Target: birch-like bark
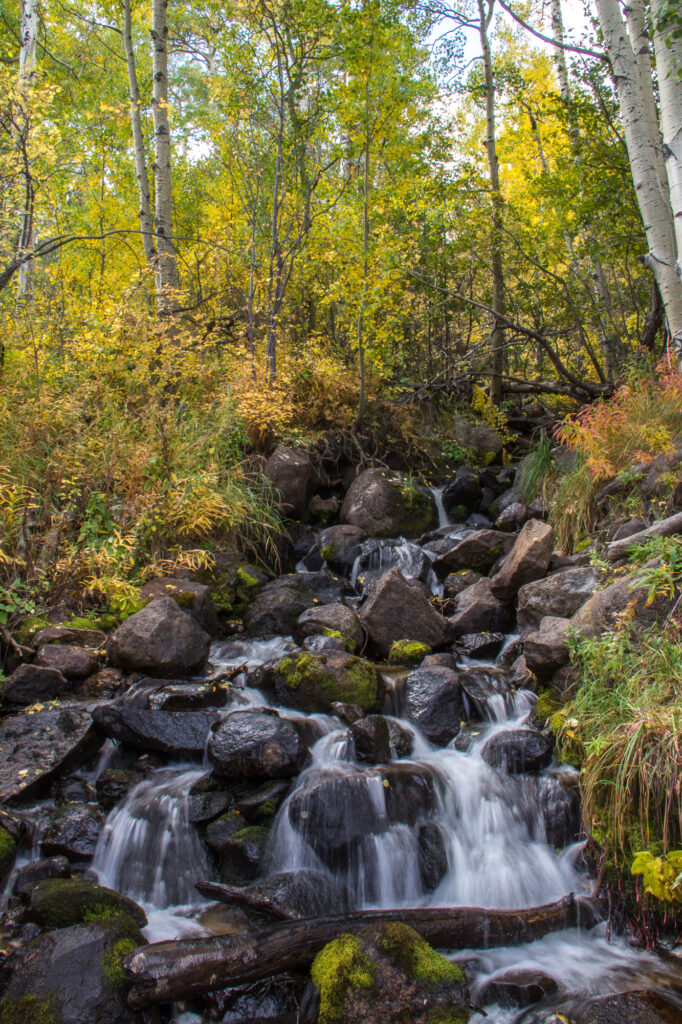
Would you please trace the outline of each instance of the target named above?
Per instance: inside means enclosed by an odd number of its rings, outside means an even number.
[[[572,98],[566,58],[566,51],[562,48],[564,43],[564,30],[561,6],[561,0],[551,0],[551,19],[553,39],[562,46],[554,48],[553,56],[559,84],[561,99],[565,105],[570,105]]]
[[[667,181],[662,182],[660,176],[661,148],[659,131],[654,131],[646,114],[647,104],[642,85],[643,75],[637,64],[635,53],[620,12],[618,0],[595,0],[599,20],[612,69],[618,99],[635,190],[644,226],[649,250],[643,262],[653,271],[659,287],[678,364],[682,371],[682,284],[676,268],[677,259],[672,209]]]
[[[629,36],[635,60],[635,67],[642,99],[641,115],[646,122],[649,134],[657,143],[657,172],[665,191],[667,187],[665,169],[661,149],[659,144],[661,136],[657,109],[653,86],[654,78],[653,63],[644,0],[629,0],[624,8]]]
[[[38,0],[22,0],[21,7],[19,69],[19,83],[21,88],[27,92],[34,85],[37,67],[36,53],[38,26]],[[31,252],[34,244],[34,217],[35,187],[28,150],[28,138],[30,130],[30,120],[27,112],[24,128],[18,141],[22,163],[22,174],[24,185],[24,205],[19,232],[18,245],[18,253]],[[28,296],[33,269],[33,260],[28,260],[21,265],[18,272],[18,289],[19,299],[23,300]]]
[[[663,154],[675,230],[678,276],[682,277],[682,78],[682,37],[673,39],[670,28],[662,18],[663,0],[652,0],[653,35],[659,88],[663,144]]]
[[[155,185],[155,227],[158,258],[157,283],[157,295],[158,311],[161,316],[172,314],[177,310],[177,292],[179,288],[179,279],[175,249],[173,243],[172,212],[171,142],[169,125],[168,74],[168,53],[167,0],[152,0],[153,97],[152,103],[155,143],[154,177]]]
[[[130,103],[130,112],[136,175],[138,184],[139,202],[139,219],[145,256],[155,275],[158,271],[157,262],[157,253],[154,236],[154,228],[151,210],[150,186],[141,116],[141,101],[137,75],[135,55],[132,36],[131,0],[123,0],[124,25],[123,35],[129,87]]]

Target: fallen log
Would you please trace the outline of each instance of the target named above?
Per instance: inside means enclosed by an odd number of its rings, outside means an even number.
[[[479,908],[418,908],[353,912],[329,917],[297,920],[273,925],[254,934],[229,935],[161,942],[136,949],[124,962],[126,977],[131,986],[127,1003],[134,1009],[202,994],[218,989],[256,981],[282,972],[308,968],[318,951],[342,933],[359,933],[369,926],[392,922],[402,922],[414,928],[430,944],[441,949],[483,948],[531,942],[550,932],[570,927],[592,927],[604,917],[597,900],[572,894],[550,904],[521,910],[491,910]]]
[[[610,561],[615,561],[627,555],[631,546],[644,543],[655,537],[668,537],[682,532],[682,511],[668,518],[654,522],[650,527],[633,535],[610,543],[607,547],[607,556]]]
[[[255,892],[238,887],[205,881],[196,883],[195,887],[201,895],[219,902],[237,905],[250,910],[254,910],[277,920],[301,920],[301,915],[288,908]]]

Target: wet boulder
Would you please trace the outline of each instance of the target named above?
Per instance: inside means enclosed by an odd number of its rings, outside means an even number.
[[[350,575],[356,558],[360,553],[361,546],[366,537],[366,532],[358,527],[345,524],[341,524],[325,528],[320,532],[317,544],[317,548],[322,559],[334,570],[346,576]]]
[[[296,708],[307,713],[331,711],[332,703],[355,704],[367,712],[380,708],[384,690],[384,684],[379,674],[368,661],[342,651],[328,651],[318,654],[307,652],[286,658],[278,665],[275,676],[275,690],[278,700],[287,706]]]
[[[220,712],[216,710],[177,712],[139,708],[129,704],[98,706],[93,713],[93,722],[100,733],[129,747],[147,752],[152,752],[175,756],[202,757],[211,728],[220,716]]]
[[[214,770],[218,775],[229,778],[255,778],[262,779],[292,777],[302,769],[307,757],[307,750],[293,724],[275,713],[252,711],[237,711],[230,714],[221,722],[210,738],[208,746],[208,756]]]
[[[45,880],[70,878],[71,868],[68,858],[61,856],[50,858],[44,858],[30,862],[18,870],[14,882],[14,890],[18,895],[25,889]]]
[[[482,632],[461,635],[457,642],[457,647],[465,655],[470,658],[479,660],[495,658],[504,644],[506,637],[504,633],[494,632]]]
[[[671,991],[665,993],[653,991],[640,990],[602,996],[592,999],[575,1017],[576,1024],[678,1024],[682,1018],[682,1000]]]
[[[236,810],[249,822],[255,824],[271,821],[275,815],[281,803],[287,795],[291,787],[290,780],[273,780],[257,787],[236,802]]]
[[[407,580],[398,568],[392,568],[378,583],[359,611],[360,621],[382,656],[387,657],[395,641],[404,640],[420,641],[435,649],[442,646],[450,639],[450,631],[447,620],[436,611],[420,584],[412,580]]]
[[[555,993],[559,986],[554,979],[538,970],[528,969],[509,969],[497,974],[484,985],[479,996],[480,1002],[485,1005],[494,1003],[504,1007],[523,1007],[530,1006]]]
[[[0,693],[3,703],[19,705],[29,705],[58,698],[72,688],[72,683],[56,668],[24,663],[18,666],[3,683]]]
[[[356,613],[346,606],[340,603],[333,603],[326,605],[317,605],[306,610],[299,617],[295,625],[294,637],[300,641],[307,637],[320,634],[335,636],[348,644],[349,651],[353,652],[362,648],[365,640],[365,635]]]
[[[103,741],[93,727],[91,715],[86,711],[69,707],[20,713],[4,719],[0,724],[0,802],[7,803],[31,797],[59,774],[77,767],[96,753]]]
[[[343,934],[323,948],[316,957],[311,970],[311,976],[320,993],[319,1024],[402,1024],[405,1020],[415,1024],[432,1024],[436,1021],[466,1023],[469,1018],[469,991],[461,968],[433,949],[412,929],[401,923],[393,922],[369,929],[359,935]]]
[[[430,666],[419,668],[410,673],[405,684],[406,716],[427,738],[431,742],[439,746],[445,746],[459,731],[463,710],[461,687],[458,675],[454,670],[441,666]]]
[[[98,839],[104,823],[103,815],[96,805],[88,803],[69,803],[63,805],[50,813],[43,831],[41,844],[43,852],[50,856],[55,855],[64,855],[73,860],[90,859],[94,854]]]
[[[412,731],[401,724],[393,718],[386,719],[389,733],[391,754],[397,759],[407,758],[413,753],[414,745],[414,735]]]
[[[554,546],[554,534],[551,526],[534,518],[525,524],[518,535],[511,551],[506,558],[502,567],[491,580],[491,590],[494,596],[501,600],[510,600],[523,585],[544,577],[548,569]]]
[[[98,801],[103,810],[107,813],[123,800],[134,786],[144,779],[143,773],[132,769],[113,769],[109,768],[104,770],[97,776],[96,791]]]
[[[372,764],[388,763],[391,759],[391,737],[387,721],[382,715],[369,715],[352,724],[350,731],[356,761]]]
[[[173,599],[179,607],[192,616],[201,628],[211,635],[215,635],[217,628],[217,614],[210,587],[196,581],[171,577],[159,577],[149,580],[140,590],[140,596],[147,600],[152,600],[162,597],[168,597]]]
[[[436,821],[426,821],[419,826],[418,835],[419,866],[420,876],[425,889],[430,892],[437,887],[447,872],[448,864],[446,842],[442,827]]]
[[[350,894],[344,884],[326,872],[304,868],[296,871],[282,872],[269,875],[251,885],[247,889],[304,918],[325,916],[344,912],[349,909],[351,901]]]
[[[577,778],[556,776],[538,776],[538,800],[541,810],[546,842],[557,849],[561,849],[577,840],[581,829],[581,813],[580,794]]]
[[[12,871],[16,859],[17,843],[16,838],[5,828],[0,825],[0,885],[4,886]]]
[[[418,537],[439,522],[434,497],[426,490],[411,485],[399,474],[377,468],[365,470],[356,477],[345,496],[341,511],[341,522],[360,528],[370,537],[389,537],[393,536]]]
[[[24,886],[20,894],[22,903],[21,920],[35,923],[46,929],[60,929],[98,919],[104,920],[118,916],[128,916],[140,927],[147,925],[147,918],[142,908],[132,900],[108,888],[83,879],[57,878],[53,877]]]
[[[75,695],[100,700],[108,700],[123,695],[129,684],[128,677],[119,668],[107,667],[98,671],[78,684],[73,691]]]
[[[501,697],[503,702],[510,692],[510,681],[509,674],[503,670],[490,668],[473,668],[460,672],[458,676],[461,688],[465,717],[480,720],[485,720],[494,717],[491,713],[495,705],[499,706]]]
[[[268,830],[261,826],[246,826],[232,833],[222,844],[220,851],[220,871],[222,882],[233,885],[242,885],[256,878],[258,874],[268,838]]]
[[[477,582],[480,578],[478,574],[472,570],[465,569],[449,573],[445,578],[443,582],[443,593],[445,598],[455,598],[463,591]]]
[[[450,519],[457,521],[465,519],[470,512],[479,508],[482,497],[482,490],[475,471],[471,467],[463,466],[457,470],[455,478],[444,489],[442,493],[442,500],[443,506]]]
[[[235,811],[230,811],[221,815],[207,826],[204,833],[204,838],[207,846],[215,853],[220,855],[226,845],[233,835],[246,828],[247,824],[239,813]]]
[[[402,539],[367,540],[363,543],[360,554],[353,568],[353,581],[358,589],[365,595],[371,592],[379,581],[394,567],[399,569],[405,578],[418,580],[426,584],[432,575],[432,566],[430,558],[420,546]]]
[[[515,774],[538,771],[551,763],[553,743],[544,735],[534,730],[521,728],[496,733],[485,742],[482,749],[482,757],[491,767]]]
[[[319,605],[325,605],[339,601],[351,591],[347,581],[337,578],[325,570],[318,573],[297,573],[279,577],[266,585],[247,609],[244,618],[245,625],[252,634],[259,635],[277,634],[286,635],[292,632],[299,617],[306,609]]]
[[[210,644],[210,637],[198,624],[192,616],[183,611],[171,597],[160,597],[154,599],[140,611],[132,615],[122,623],[110,637],[108,643],[108,652],[111,663],[127,671],[142,671],[154,676],[174,678],[188,676],[200,671],[206,665]]]
[[[473,633],[505,632],[509,627],[513,619],[513,614],[509,605],[496,597],[492,592],[491,580],[484,578],[460,593],[455,600],[455,612],[448,619],[452,633],[456,637]]]
[[[518,592],[518,624],[520,629],[537,628],[544,616],[553,616],[569,618],[592,596],[599,584],[599,577],[595,569],[590,566],[582,566],[555,573],[543,579],[526,584]]]
[[[70,680],[78,680],[86,678],[95,672],[97,668],[97,658],[87,650],[81,647],[57,644],[50,644],[40,648],[36,657],[35,664],[49,669],[56,669],[66,678]]]
[[[191,823],[196,824],[208,822],[216,818],[232,806],[234,799],[234,794],[231,787],[226,787],[224,780],[210,772],[199,779],[193,784],[190,790],[188,800],[188,818]]]
[[[135,923],[128,916],[110,919],[48,931],[21,947],[6,964],[6,971],[10,977],[0,1004],[0,1019],[6,1024],[25,1024],[29,1020],[54,1024],[133,1024],[138,1018],[128,1010],[125,999],[127,990],[123,962],[133,949],[145,943]]]
[[[449,547],[439,553],[432,566],[439,577],[464,570],[468,570],[483,574],[487,574],[497,560],[512,549],[513,539],[508,534],[490,529],[486,529],[471,532],[460,538],[452,539]]]
[[[427,657],[431,655],[432,651],[428,644],[417,641],[398,640],[393,643],[389,652],[387,660],[389,665],[400,665],[408,667],[415,667],[419,664]]]
[[[496,529],[508,532],[515,532],[523,526],[533,514],[527,505],[519,501],[513,501],[502,509],[495,522]]]
[[[307,453],[279,444],[266,462],[263,473],[278,494],[283,511],[292,519],[299,519],[304,515],[313,482],[314,468],[310,457]]]
[[[569,660],[568,637],[571,624],[569,619],[556,616],[544,616],[541,621],[538,629],[526,636],[523,641],[523,653],[528,670],[540,678],[546,678],[550,676]]]
[[[194,681],[183,682],[157,681],[149,693],[146,705],[152,710],[181,711],[193,711],[223,707],[228,703],[229,692],[226,687],[214,682]],[[140,686],[150,681],[138,680],[136,685]]]

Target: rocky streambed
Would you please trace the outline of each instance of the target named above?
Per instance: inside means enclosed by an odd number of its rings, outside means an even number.
[[[3,686],[4,717],[0,723],[0,866],[5,888],[2,1024],[41,1022],[242,1021],[395,1020],[530,1022],[662,1022],[682,1020],[682,979],[676,959],[646,953],[607,933],[583,851],[577,772],[554,762],[552,735],[539,727],[529,675],[561,690],[570,628],[596,632],[634,596],[619,583],[605,589],[585,556],[562,557],[540,511],[508,499],[493,524],[485,503],[504,498],[507,472],[461,473],[444,492],[421,492],[413,520],[414,496],[389,474],[370,469],[349,489],[341,523],[304,536],[296,571],[265,582],[250,589],[244,632],[222,638],[210,587],[188,580],[162,579],[148,585],[149,603],[107,638],[89,630],[50,625],[31,639],[36,656],[17,666]],[[373,985],[342,983],[341,1005],[330,1009],[324,988],[341,970],[338,959],[316,960],[311,984],[307,969],[332,916],[361,938],[340,950]],[[409,946],[412,966],[428,955],[382,914],[408,908],[464,972],[429,962],[429,984],[409,972],[403,953]],[[409,537],[370,537],[398,523]],[[635,592],[642,616],[657,614]],[[378,921],[371,943],[361,925]],[[225,971],[238,958],[242,973]]]

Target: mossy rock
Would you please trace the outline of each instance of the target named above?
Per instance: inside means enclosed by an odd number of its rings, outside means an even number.
[[[365,711],[379,710],[385,686],[374,666],[363,659],[342,651],[330,651],[317,655],[307,651],[299,656],[284,659],[278,667],[275,678],[276,693],[283,704],[308,712],[330,712],[335,702],[357,705]]]
[[[433,949],[412,928],[397,922],[366,930],[359,935],[344,934],[329,944],[317,955],[311,970],[311,976],[320,993],[319,1024],[371,1024],[375,1021],[385,1024],[464,1024],[469,1020],[469,994],[462,969]]]
[[[223,574],[218,575],[211,581],[213,601],[218,613],[233,618],[241,618],[249,604],[253,601],[266,580],[265,576],[248,564],[244,563],[230,569]]]
[[[16,858],[16,841],[8,831],[4,827],[0,826],[0,883],[4,884],[11,872]]]
[[[392,665],[398,665],[411,667],[420,664],[423,659],[432,653],[431,647],[427,644],[417,641],[402,640],[393,642],[388,657],[388,663]]]
[[[147,924],[146,916],[140,905],[112,890],[81,879],[46,879],[28,887],[20,894],[27,904],[22,915],[24,920],[34,922],[46,928],[63,928],[78,924],[105,920],[116,917],[126,916],[132,919],[139,928]]]
[[[17,1000],[1,999],[0,1004],[0,1024],[57,1024],[57,1018],[55,1014],[55,1005],[52,996],[41,999],[34,995],[26,995]]]
[[[50,624],[46,617],[37,615],[31,615],[22,619],[14,631],[14,636],[17,642],[22,645],[28,645],[33,635]]]

